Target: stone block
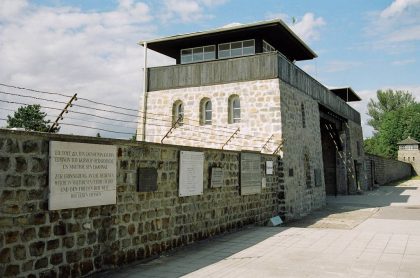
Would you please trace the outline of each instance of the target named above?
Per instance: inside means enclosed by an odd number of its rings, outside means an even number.
[[[26,141],[22,142],[22,149],[24,153],[38,153],[40,149],[39,144],[38,142],[30,140],[31,141]]]
[[[67,225],[67,229],[68,233],[75,233],[80,231],[80,224],[76,223],[68,223]]]
[[[28,261],[27,261],[22,264],[22,272],[28,272],[33,270],[33,265],[34,261],[32,260]]]
[[[51,233],[51,227],[49,226],[43,226],[39,228],[38,235],[39,238],[46,238],[50,237]]]
[[[17,173],[21,173],[26,171],[28,168],[27,162],[25,157],[16,157],[15,160],[15,170]]]
[[[22,184],[22,180],[21,176],[13,175],[7,175],[5,181],[5,185],[8,187],[20,187]]]
[[[50,258],[50,263],[53,265],[58,265],[62,263],[63,261],[63,254],[61,253],[54,253],[56,254],[52,254]]]
[[[66,257],[67,263],[75,263],[80,261],[82,256],[81,251],[79,250],[74,250],[70,251],[67,251],[66,253]]]
[[[4,248],[0,250],[0,263],[1,263],[5,264],[10,263],[11,259],[11,249],[9,248]]]
[[[5,241],[6,245],[12,243],[19,241],[18,240],[19,232],[17,231],[10,231],[5,233]]]
[[[52,239],[54,240],[49,240],[47,243],[47,250],[52,250],[57,249],[60,245],[60,240],[58,239]]]
[[[34,239],[36,235],[36,231],[35,228],[26,228],[21,234],[21,238],[22,242],[28,242]]]
[[[19,265],[7,265],[4,273],[4,277],[16,277],[19,273]]]
[[[24,245],[18,245],[13,247],[13,252],[15,260],[25,260],[26,258],[26,249]]]
[[[89,261],[84,261],[80,263],[80,271],[82,276],[84,276],[88,274],[94,270],[94,266],[92,260],[87,260]]]
[[[45,248],[45,242],[41,241],[37,241],[39,242],[35,242],[31,244],[30,243],[29,249],[30,255],[34,257],[38,257],[43,255]]]
[[[70,248],[72,248],[74,245],[74,237],[72,236],[67,237],[63,238],[63,244],[62,242],[63,247]]]
[[[7,153],[18,153],[20,151],[18,141],[14,139],[6,139],[6,141],[4,145],[4,151]]]
[[[37,173],[44,172],[48,170],[48,164],[47,164],[45,159],[36,157],[32,157],[30,161],[31,165],[31,172],[33,173]]]
[[[8,171],[10,167],[10,159],[11,158],[7,157],[0,156],[0,171]]]
[[[59,236],[65,235],[66,233],[66,225],[62,222],[58,222],[60,223],[56,225],[55,224],[53,228],[54,234],[54,235]]]
[[[63,265],[59,267],[59,277],[62,278],[67,278],[71,277],[71,267],[68,265]]]
[[[46,257],[39,259],[35,262],[34,269],[36,270],[40,269],[45,268],[48,266],[48,258]]]
[[[39,278],[56,278],[57,276],[57,272],[53,269],[48,270],[44,271],[39,274]]]

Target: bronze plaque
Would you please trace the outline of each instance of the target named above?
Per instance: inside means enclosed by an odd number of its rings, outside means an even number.
[[[146,168],[139,168],[138,171],[138,182],[137,191],[140,192],[148,192],[157,191],[157,178],[158,174],[156,168],[148,167],[144,167]]]

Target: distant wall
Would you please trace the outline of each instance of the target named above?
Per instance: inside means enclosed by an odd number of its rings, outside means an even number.
[[[261,170],[267,160],[274,161],[274,175],[266,175],[266,188],[261,188],[261,194],[241,196],[239,192],[239,152],[135,142],[76,136],[70,136],[0,130],[0,277],[26,277],[30,274],[36,277],[78,277],[156,255],[167,250],[253,223],[264,223],[275,213],[286,208],[278,198],[284,195],[282,163],[278,156],[268,155],[261,156]],[[117,146],[117,205],[109,205],[52,211],[48,211],[48,173],[49,141],[62,141],[111,145]],[[185,197],[178,197],[179,150],[190,150],[204,152],[204,195]],[[138,167],[156,167],[158,172],[158,190],[154,192],[136,192]],[[214,166],[224,168],[224,186],[220,188],[209,188],[209,169]]]
[[[411,164],[378,156],[369,154],[366,154],[366,159],[365,163],[368,187],[373,186],[373,183],[383,185],[393,181],[395,181],[411,177],[412,173],[412,168]]]

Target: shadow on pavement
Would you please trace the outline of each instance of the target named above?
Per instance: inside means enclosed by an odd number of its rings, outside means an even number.
[[[168,252],[153,260],[141,263],[137,263],[118,269],[102,272],[92,276],[96,278],[103,277],[115,277],[119,278],[126,277],[180,277],[218,262],[227,259],[227,258],[259,243],[288,229],[287,227],[263,227],[249,226],[242,230],[227,234],[223,234],[182,247],[176,249]]]

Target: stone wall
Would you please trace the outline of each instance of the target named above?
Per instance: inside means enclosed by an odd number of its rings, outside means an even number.
[[[184,125],[176,128],[164,139],[164,143],[182,145],[202,147],[221,148],[235,132],[239,128],[240,130],[223,149],[232,150],[247,150],[260,151],[267,141],[269,141],[262,152],[273,153],[281,143],[281,129],[279,85],[279,79],[263,80],[231,83],[226,84],[156,91],[148,92],[147,109],[148,113],[146,129],[146,141],[159,143],[171,128],[173,121],[173,106],[175,102],[180,101],[184,104]],[[240,98],[241,110],[241,118],[240,123],[228,123],[228,100],[231,95],[236,95]],[[200,123],[200,104],[203,99],[209,99],[212,103],[212,125],[204,125]],[[137,132],[139,141],[143,132],[143,128],[140,122]]]
[[[366,173],[374,176],[367,176],[368,183],[370,186],[372,180],[376,184],[383,185],[395,181],[400,180],[411,177],[412,173],[412,168],[411,164],[378,156],[369,154],[366,154],[366,167],[370,168]]]
[[[285,203],[277,198],[284,195],[282,162],[277,156],[262,155],[261,163],[262,167],[266,160],[274,160],[274,175],[266,176],[267,187],[262,189],[262,194],[243,196],[239,194],[239,152],[193,148],[87,137],[58,135],[0,130],[0,277],[71,277],[87,275],[99,271],[157,255],[173,248],[184,245],[250,224],[263,224],[281,209],[284,213]],[[117,146],[117,205],[111,205],[53,211],[48,211],[48,146],[50,140],[102,144]],[[178,198],[178,157],[180,150],[202,151],[205,155],[204,172],[204,195]],[[158,169],[158,191],[145,193],[136,191],[138,167],[154,167]],[[209,188],[209,169],[213,166],[221,167],[225,170],[224,182],[225,186],[221,188]]]
[[[325,205],[325,187],[322,156],[322,152],[320,122],[318,103],[310,97],[286,83],[280,82],[280,105],[282,120],[282,134],[284,141],[282,152],[285,169],[285,200],[287,216],[290,218],[300,218],[315,209]],[[307,155],[309,162],[310,185],[306,184],[305,155]],[[319,184],[315,185],[315,170],[319,170]],[[302,104],[305,118],[303,121]]]

